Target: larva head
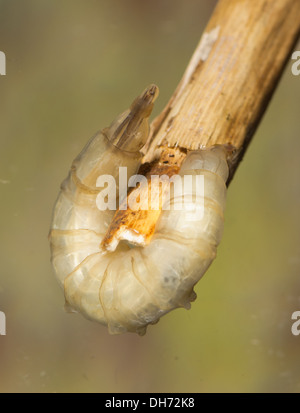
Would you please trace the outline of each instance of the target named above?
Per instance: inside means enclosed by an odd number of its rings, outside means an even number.
[[[128,110],[124,112],[116,118],[109,128],[104,129],[103,133],[107,136],[110,141],[118,148],[127,152],[138,152],[144,145],[148,137],[149,129],[149,116],[150,116],[156,99],[159,93],[157,85],[151,84],[135,99]]]

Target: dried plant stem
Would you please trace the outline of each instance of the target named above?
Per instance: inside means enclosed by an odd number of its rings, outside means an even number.
[[[145,153],[143,169],[147,171],[148,176],[165,173],[169,175],[176,173],[188,150],[207,148],[217,144],[234,146],[236,150],[230,153],[228,159],[230,170],[228,184],[232,178],[276,88],[278,82],[300,33],[300,0],[220,0],[215,9],[181,81],[163,112],[153,121]],[[128,209],[122,212],[122,223],[132,231],[136,231],[143,235],[145,242],[149,240],[154,230],[159,214],[143,211],[139,214],[135,212],[134,217]],[[106,238],[115,236],[112,231]],[[111,228],[118,225],[116,219]]]

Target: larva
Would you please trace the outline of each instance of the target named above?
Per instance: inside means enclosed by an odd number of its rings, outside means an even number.
[[[141,335],[145,333],[148,324],[156,323],[161,316],[178,307],[190,308],[190,302],[196,298],[193,288],[208,268],[216,254],[216,248],[222,236],[228,169],[225,150],[221,146],[206,150],[193,151],[188,154],[180,169],[179,176],[190,176],[193,184],[178,191],[175,187],[170,200],[170,210],[163,210],[150,243],[143,247],[133,247],[122,241],[114,251],[107,251],[100,246],[115,211],[99,210],[96,201],[100,191],[96,184],[98,177],[106,173],[117,179],[120,166],[127,167],[129,177],[137,171],[142,157],[139,150],[144,144],[148,135],[148,120],[159,88],[152,84],[134,101],[129,110],[121,114],[111,125],[94,136],[74,161],[67,179],[62,183],[61,190],[55,205],[49,238],[51,247],[51,259],[58,281],[63,288],[67,305],[90,319],[108,326],[110,333],[136,332]],[[204,190],[201,215],[197,207],[196,184],[198,176],[204,176]],[[176,208],[179,203],[182,207]]]

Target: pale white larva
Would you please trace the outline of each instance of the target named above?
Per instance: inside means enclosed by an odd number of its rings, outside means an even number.
[[[141,335],[145,333],[147,325],[157,322],[161,316],[178,307],[190,308],[190,302],[196,298],[193,288],[205,272],[215,257],[216,249],[222,236],[228,169],[226,158],[226,152],[222,147],[192,152],[188,154],[180,169],[179,176],[192,176],[192,185],[178,192],[174,189],[170,210],[163,210],[150,243],[144,247],[133,247],[121,242],[115,251],[111,252],[102,249],[100,245],[115,211],[100,211],[95,202],[100,190],[96,185],[97,179],[100,175],[107,174],[117,177],[120,166],[127,166],[129,176],[137,171],[141,161],[140,149],[148,135],[148,119],[159,89],[154,85],[150,85],[133,103],[129,110],[120,115],[110,127],[97,134],[74,161],[68,178],[63,182],[59,196],[54,209],[53,219],[49,236],[52,255],[52,263],[59,282],[64,290],[67,305],[90,319],[97,321],[108,326],[110,333],[135,332]],[[200,215],[196,204],[195,183],[198,175],[204,175],[204,188],[203,207]],[[179,209],[175,207],[179,202],[183,207]]]

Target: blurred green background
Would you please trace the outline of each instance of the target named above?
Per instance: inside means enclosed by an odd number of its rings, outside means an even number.
[[[291,314],[300,308],[300,201],[299,122],[300,78],[292,75],[290,61],[269,108],[229,189],[224,235],[216,260],[196,288],[198,298],[190,311],[177,310],[167,315],[143,337],[134,335],[110,336],[104,327],[88,321],[79,315],[65,313],[63,295],[54,277],[49,259],[48,233],[52,209],[61,182],[66,175],[73,159],[94,132],[108,125],[152,81],[160,86],[160,94],[153,116],[160,112],[176,87],[214,7],[215,1],[144,0],[0,0],[0,50],[7,54],[7,75],[0,77],[0,177],[1,210],[0,223],[0,308],[7,316],[7,336],[0,336],[0,392],[180,392],[300,392],[300,337],[291,334]]]

